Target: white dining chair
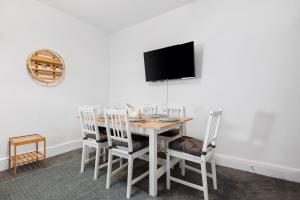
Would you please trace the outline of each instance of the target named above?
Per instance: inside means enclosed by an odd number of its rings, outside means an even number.
[[[161,109],[162,113],[163,114],[167,115],[169,117],[173,117],[182,118],[186,117],[186,113],[185,106],[181,105],[178,105],[173,104],[166,106]],[[163,146],[162,151],[166,153],[166,150],[170,142],[176,139],[181,137],[180,133],[179,128],[175,128],[175,129],[170,130],[162,133],[158,135],[158,139],[163,142],[164,145]],[[181,174],[184,175],[184,169],[185,161],[183,160],[181,160],[179,165],[180,165],[181,170]],[[184,123],[183,128],[183,135],[185,135],[186,128]],[[175,166],[172,166],[172,170],[174,167]]]
[[[96,112],[96,115],[100,115],[101,113],[101,106],[99,105],[84,105],[83,107],[87,108],[91,108],[95,110],[94,111]],[[98,129],[100,133],[106,134],[106,129],[107,128],[103,127],[98,126]],[[103,162],[106,162],[106,148],[103,148],[103,157],[102,155]],[[86,155],[89,155],[91,152],[92,154],[93,148],[88,148],[87,146],[86,151]],[[91,158],[93,159],[96,157]]]
[[[82,150],[81,173],[83,173],[85,168],[85,164],[94,159],[95,159],[94,179],[96,180],[98,176],[98,170],[101,168],[105,167],[107,165],[101,165],[100,167],[99,162],[100,156],[103,156],[103,160],[105,163],[105,156],[106,158],[105,151],[106,153],[105,148],[107,148],[107,138],[106,129],[100,128],[97,125],[96,121],[96,117],[99,113],[100,111],[100,107],[98,106],[83,106],[78,108],[79,112],[80,121],[83,138],[82,145],[83,143]],[[94,148],[96,151],[96,156],[91,158],[89,158],[89,152],[90,154],[89,148]],[[101,153],[101,148],[103,151],[102,155]]]
[[[167,189],[170,189],[170,185],[171,181],[186,185],[204,192],[204,200],[208,200],[208,195],[207,176],[213,179],[213,186],[216,191],[217,187],[216,166],[214,155],[214,150],[216,147],[216,140],[218,132],[221,117],[222,113],[222,109],[217,111],[210,111],[208,123],[206,129],[205,136],[203,141],[187,136],[183,136],[171,142],[170,143],[167,152]],[[201,170],[195,168],[188,165],[184,165],[185,168],[202,174],[202,185],[198,185],[193,183],[188,182],[178,178],[172,177],[170,173],[170,163],[171,157],[174,157],[186,160],[200,164]],[[206,166],[207,161],[211,163],[212,173],[207,173]]]
[[[117,110],[111,109],[104,109],[106,128],[108,135],[108,139],[109,151],[108,160],[107,177],[106,188],[109,189],[111,184],[111,179],[112,175],[116,174],[128,165],[127,188],[127,192],[126,197],[128,200],[131,196],[131,189],[132,185],[136,183],[148,175],[149,171],[144,172],[143,174],[132,180],[133,166],[133,160],[149,152],[149,142],[148,137],[143,136],[139,135],[133,135],[129,130],[129,126],[127,109],[121,109]],[[121,158],[128,159],[128,162],[121,166],[117,169],[112,172],[112,156],[117,156]]]

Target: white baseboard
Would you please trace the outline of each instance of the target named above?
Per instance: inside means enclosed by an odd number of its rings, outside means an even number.
[[[74,150],[82,147],[82,139],[77,139],[79,140],[75,140],[68,142],[64,143],[53,146],[47,147],[47,157],[51,157],[57,155]]]
[[[77,139],[79,140],[68,141],[70,142],[63,143],[56,145],[47,147],[47,158],[57,155],[65,153],[82,147],[82,139]],[[3,157],[5,158],[0,158],[0,171],[2,171],[8,169],[8,157]]]
[[[221,154],[215,154],[217,164],[223,166],[250,172],[259,174],[272,177],[300,183],[300,168],[287,167],[285,166],[268,163],[257,161],[238,158]]]

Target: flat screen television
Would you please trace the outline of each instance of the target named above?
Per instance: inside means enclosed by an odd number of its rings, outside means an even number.
[[[186,43],[172,46],[168,47],[147,52],[144,53],[145,74],[147,82],[156,81],[168,80],[173,79],[177,79],[190,78],[195,77],[194,54],[194,41]]]

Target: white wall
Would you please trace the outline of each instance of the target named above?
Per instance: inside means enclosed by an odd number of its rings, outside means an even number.
[[[13,136],[36,133],[40,133],[47,137],[48,154],[52,155],[79,147],[81,135],[79,122],[76,117],[78,105],[89,104],[95,104],[108,105],[109,96],[108,45],[108,39],[105,33],[93,27],[64,14],[57,10],[32,0],[0,0],[0,67],[1,71],[0,88],[0,169],[7,167],[8,143],[8,138]],[[33,51],[42,48],[48,48],[57,51],[62,57],[66,64],[66,71],[65,80],[56,86],[48,87],[39,85],[32,80],[26,69],[26,58]]]
[[[197,68],[201,67],[201,77],[190,80],[178,80],[169,82],[169,102],[186,104],[188,115],[195,119],[188,124],[188,134],[199,138],[203,137],[209,109],[216,108],[224,108],[224,113],[217,148],[219,164],[300,182],[300,125],[299,121],[300,117],[300,66],[300,2],[296,0],[229,0],[225,1],[217,0],[201,0],[116,33],[110,36],[110,101],[112,105],[129,102],[138,104],[147,101],[166,103],[166,88],[165,83],[145,83],[143,52],[176,44],[195,40]]]

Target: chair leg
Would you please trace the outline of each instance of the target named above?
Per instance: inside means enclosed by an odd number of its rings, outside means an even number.
[[[182,159],[180,162],[181,174],[183,176],[185,176],[185,160]]]
[[[167,189],[169,190],[170,188],[170,156],[167,152],[166,159],[167,159],[166,166],[167,175],[166,180],[167,183],[166,184]]]
[[[128,169],[127,184],[127,192],[126,197],[128,200],[131,196],[132,179],[133,165],[133,158],[130,156],[128,159]]]
[[[90,150],[91,148],[87,145],[86,144],[85,158],[86,160],[90,158]],[[89,161],[88,162],[89,164]]]
[[[108,159],[107,174],[106,189],[109,189],[110,187],[111,178],[112,162],[112,154],[110,150],[108,150]]]
[[[217,189],[217,183],[216,168],[216,162],[214,158],[211,160],[211,166],[213,178],[213,186],[216,191]]]
[[[120,165],[120,168],[123,164],[123,158],[120,157],[119,167]]]
[[[165,144],[165,152],[167,155],[168,144],[169,146],[169,141],[166,139],[164,139],[164,144],[165,142],[164,146]],[[170,169],[174,169],[174,165],[170,167],[172,168]]]
[[[97,147],[96,150],[95,166],[94,173],[94,179],[95,181],[98,177],[99,166],[100,154],[100,147]]]
[[[203,188],[204,196],[204,200],[208,200],[208,190],[207,179],[206,166],[206,162],[201,162],[201,170],[202,176]]]
[[[85,159],[86,155],[86,146],[87,145],[83,144],[82,149],[82,154],[81,167],[81,171],[79,172],[83,173],[85,168],[85,163],[86,157]]]
[[[164,151],[166,154],[168,146],[168,141],[169,140],[165,139],[164,140],[165,145],[164,143],[165,148],[164,146]]]
[[[105,164],[106,160],[106,149],[107,148],[103,147],[103,161]]]

